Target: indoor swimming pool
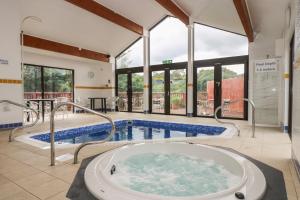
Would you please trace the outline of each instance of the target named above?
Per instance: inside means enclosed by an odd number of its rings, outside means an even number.
[[[189,137],[199,137],[214,136],[229,135],[230,129],[225,127],[217,126],[204,125],[194,124],[188,124],[164,122],[160,121],[140,120],[120,120],[115,122],[116,128],[116,132],[112,140],[113,141],[136,141],[158,139],[186,138]],[[56,144],[77,144],[91,141],[95,141],[104,140],[108,135],[111,129],[111,125],[107,123],[100,124],[87,126],[56,131],[55,136],[55,140]],[[40,134],[35,134],[30,136],[30,140],[36,140],[44,142],[49,143],[50,139],[50,133],[42,133]]]

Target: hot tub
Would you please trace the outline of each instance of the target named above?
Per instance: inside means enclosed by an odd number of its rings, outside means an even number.
[[[238,155],[222,149],[214,147],[184,143],[156,143],[148,144],[134,144],[125,146],[102,154],[95,158],[88,166],[85,172],[85,182],[88,189],[96,198],[107,200],[159,200],[163,199],[170,200],[208,200],[206,199],[224,200],[243,199],[254,200],[262,198],[266,188],[266,182],[263,174],[255,165],[248,160]]]

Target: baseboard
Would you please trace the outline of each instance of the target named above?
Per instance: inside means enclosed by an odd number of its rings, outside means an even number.
[[[3,129],[1,130],[6,129],[10,129],[18,127],[23,126],[23,123],[22,122],[18,122],[18,123],[2,124],[0,124],[0,130]]]
[[[298,176],[298,180],[300,181],[300,164],[296,157],[295,156],[294,152],[293,151],[292,149],[292,161],[294,165],[296,172]]]
[[[75,113],[85,113],[87,112],[81,109],[77,109],[76,108]],[[111,108],[107,108],[107,112],[111,112],[113,110]],[[101,110],[102,109],[97,109],[95,110],[100,112]]]
[[[193,113],[187,113],[187,117],[193,117]]]

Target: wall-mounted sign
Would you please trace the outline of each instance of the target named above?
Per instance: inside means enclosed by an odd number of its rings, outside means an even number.
[[[264,60],[259,60],[255,61],[255,71],[256,73],[263,72],[275,72],[279,69],[277,69],[278,63],[276,59],[266,59]]]
[[[7,65],[8,65],[8,60],[4,59],[1,59],[0,57],[0,64]]]

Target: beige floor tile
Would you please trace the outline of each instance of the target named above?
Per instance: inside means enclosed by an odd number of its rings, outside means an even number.
[[[11,182],[11,181],[4,176],[2,175],[0,175],[0,188],[1,186],[1,185]]]
[[[28,191],[41,199],[46,199],[55,195],[63,191],[65,191],[71,186],[60,180],[56,179],[53,180],[49,181],[39,185],[32,188],[28,189]]]
[[[15,181],[15,183],[27,190],[29,190],[47,182],[51,181],[55,179],[55,177],[49,175],[46,173],[42,172],[28,177]]]
[[[7,199],[12,200],[37,200],[40,198],[38,198],[35,196],[34,196],[31,194],[25,191],[22,191],[7,197]]]
[[[297,195],[294,185],[293,181],[291,181],[285,180],[285,184],[287,193],[290,197],[291,196],[297,197]]]
[[[58,166],[52,167],[49,169],[45,170],[46,173],[56,177],[68,183],[72,183],[75,176],[78,170],[78,167],[75,165],[62,165]]]
[[[24,189],[43,199],[47,198],[51,200],[60,199],[66,199],[65,195],[80,165],[72,165],[72,160],[65,162],[69,164],[58,162],[56,167],[50,167],[49,150],[44,150],[16,141],[12,143],[7,142],[9,131],[1,131],[0,138],[0,199],[7,199],[8,195],[12,199],[20,199],[24,193],[24,199],[34,198],[31,194],[24,192]],[[234,123],[238,124],[241,130],[241,136],[228,139],[220,139],[216,138],[203,140],[196,138],[189,138],[190,142],[231,148],[263,162],[280,170],[283,172],[289,198],[293,200],[300,196],[300,185],[296,180],[296,173],[290,161],[291,155],[290,156],[291,143],[287,134],[282,134],[279,128],[274,128],[256,127],[256,138],[251,138],[251,127],[247,122],[238,120]],[[149,115],[129,113],[108,113],[114,119],[154,119],[166,121],[185,123],[195,123],[216,125],[216,120],[207,118],[192,118],[176,116],[156,115]],[[56,129],[82,126],[83,125],[92,124],[107,121],[91,114],[78,114],[70,116],[64,120],[60,118],[56,119]],[[100,146],[90,146],[82,150],[79,155],[79,160],[102,152],[115,147],[99,145]],[[37,126],[22,130],[17,134],[24,134],[49,131],[49,119],[47,118],[45,123],[39,123]],[[56,156],[62,155],[68,153],[74,154],[74,148],[68,148],[66,149],[56,149]],[[10,182],[8,178],[16,182],[20,187]]]
[[[65,192],[61,192],[51,197],[46,199],[47,200],[66,200],[70,199],[66,197],[67,191],[63,191]]]
[[[34,168],[30,166],[26,165],[19,165],[18,168],[15,168],[13,167],[9,169],[3,173],[1,174],[4,176],[9,179],[13,181],[19,180],[27,177],[31,177],[32,175],[40,173],[41,171]]]
[[[9,197],[17,194],[24,191],[22,188],[11,182],[3,184],[0,187],[0,198],[1,200],[4,199],[9,199]]]

